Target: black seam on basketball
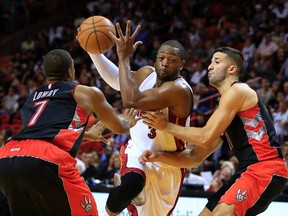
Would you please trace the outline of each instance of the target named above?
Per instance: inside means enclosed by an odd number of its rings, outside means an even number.
[[[94,29],[94,26],[90,27],[85,29],[85,30],[78,32],[78,36],[79,36],[83,33],[84,33],[89,30]]]
[[[92,17],[93,23],[94,24],[100,22],[104,19],[106,18],[102,18],[97,21],[97,22],[94,21],[94,17]]]
[[[91,22],[87,22],[83,21],[82,24],[91,25],[95,25],[95,23],[102,22],[100,21],[104,19],[104,18],[99,19],[97,22],[94,21],[94,17],[92,17],[92,24]]]
[[[93,25],[93,23],[84,22],[80,24],[83,25],[89,25],[87,26],[92,25]]]
[[[96,32],[92,32],[88,35],[85,46],[85,50],[89,52],[90,52],[90,50],[88,51],[88,43],[90,38],[93,33],[94,33]],[[97,38],[97,42],[98,44],[98,40]]]
[[[101,31],[97,31],[97,33],[101,33],[107,37],[111,43],[112,44],[114,44],[114,42],[110,37],[110,35],[105,33],[106,32]]]
[[[100,53],[102,53],[101,47],[99,42],[97,33],[96,26],[94,21],[94,17],[92,17],[92,21],[94,28],[94,32],[93,32],[95,35],[96,40]],[[102,20],[101,18],[100,22]]]
[[[90,27],[85,29],[86,30],[83,30],[79,32],[78,31],[78,36],[79,36],[83,33],[89,30],[94,29],[95,32],[97,32],[97,30],[95,30],[95,26],[94,25]],[[99,27],[104,27],[111,28],[112,33],[114,29],[114,28],[108,25],[104,25],[102,26],[96,26]],[[99,30],[98,31],[99,33]],[[110,36],[109,37],[110,39]]]

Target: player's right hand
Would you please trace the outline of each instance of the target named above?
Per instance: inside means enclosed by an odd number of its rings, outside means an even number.
[[[143,122],[145,124],[149,126],[158,130],[165,130],[168,126],[169,123],[164,114],[162,111],[158,110],[159,111],[147,111],[142,114]]]
[[[129,109],[125,109],[123,113],[123,117],[126,119],[129,124],[129,126],[130,128],[134,126],[135,126],[135,125],[140,119],[141,118],[136,118],[137,114],[138,116],[139,111],[134,109],[135,108],[127,108]]]
[[[139,156],[138,160],[140,164],[145,165],[146,162],[156,162],[158,157],[159,157],[159,153],[149,150],[146,150]]]

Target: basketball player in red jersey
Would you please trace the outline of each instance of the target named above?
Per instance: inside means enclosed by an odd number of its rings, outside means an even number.
[[[256,215],[266,210],[269,205],[282,191],[287,183],[288,171],[283,159],[282,153],[277,140],[274,126],[267,110],[258,98],[256,92],[246,84],[238,81],[238,77],[243,69],[243,58],[241,53],[234,49],[227,47],[220,47],[215,50],[210,64],[208,68],[208,76],[210,84],[218,89],[221,95],[219,106],[208,120],[206,125],[202,128],[188,127],[183,127],[168,122],[160,111],[156,112],[147,113],[143,115],[144,123],[156,129],[164,131],[195,145],[193,150],[174,153],[145,151],[138,160],[143,164],[148,161],[161,161],[177,167],[198,166],[205,157],[205,151],[209,155],[211,152],[211,143],[216,140],[221,140],[221,135],[224,134],[230,147],[233,151],[239,162],[239,167],[229,183],[224,185],[213,195],[209,198],[206,206],[200,215],[252,215]]]
[[[125,133],[129,131],[130,126],[134,124],[133,114],[127,115],[128,119],[116,115],[115,111],[106,100],[102,92],[98,88],[79,85],[74,82],[75,73],[73,60],[67,51],[60,49],[55,49],[46,54],[43,64],[47,80],[47,83],[35,90],[28,98],[20,112],[24,127],[0,150],[0,189],[7,197],[11,214],[16,216],[29,215],[57,215],[94,216],[98,215],[96,203],[91,192],[75,166],[76,162],[75,157],[83,138],[95,140],[102,140],[101,131],[103,127],[100,123],[98,129],[94,127],[85,133],[86,125],[90,114],[94,112],[106,126],[116,133]]]

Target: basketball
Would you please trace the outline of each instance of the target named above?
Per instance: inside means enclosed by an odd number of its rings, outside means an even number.
[[[114,45],[114,41],[110,38],[109,31],[110,31],[116,35],[116,31],[115,27],[111,21],[105,17],[101,16],[91,16],[83,21],[77,30],[77,38],[80,45],[84,50],[90,53],[97,54],[105,53],[111,49]]]

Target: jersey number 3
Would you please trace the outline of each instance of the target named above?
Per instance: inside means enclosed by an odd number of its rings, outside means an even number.
[[[149,134],[148,132],[148,136],[150,139],[154,139],[155,138],[157,134],[156,133],[156,129],[149,126],[150,132]]]

